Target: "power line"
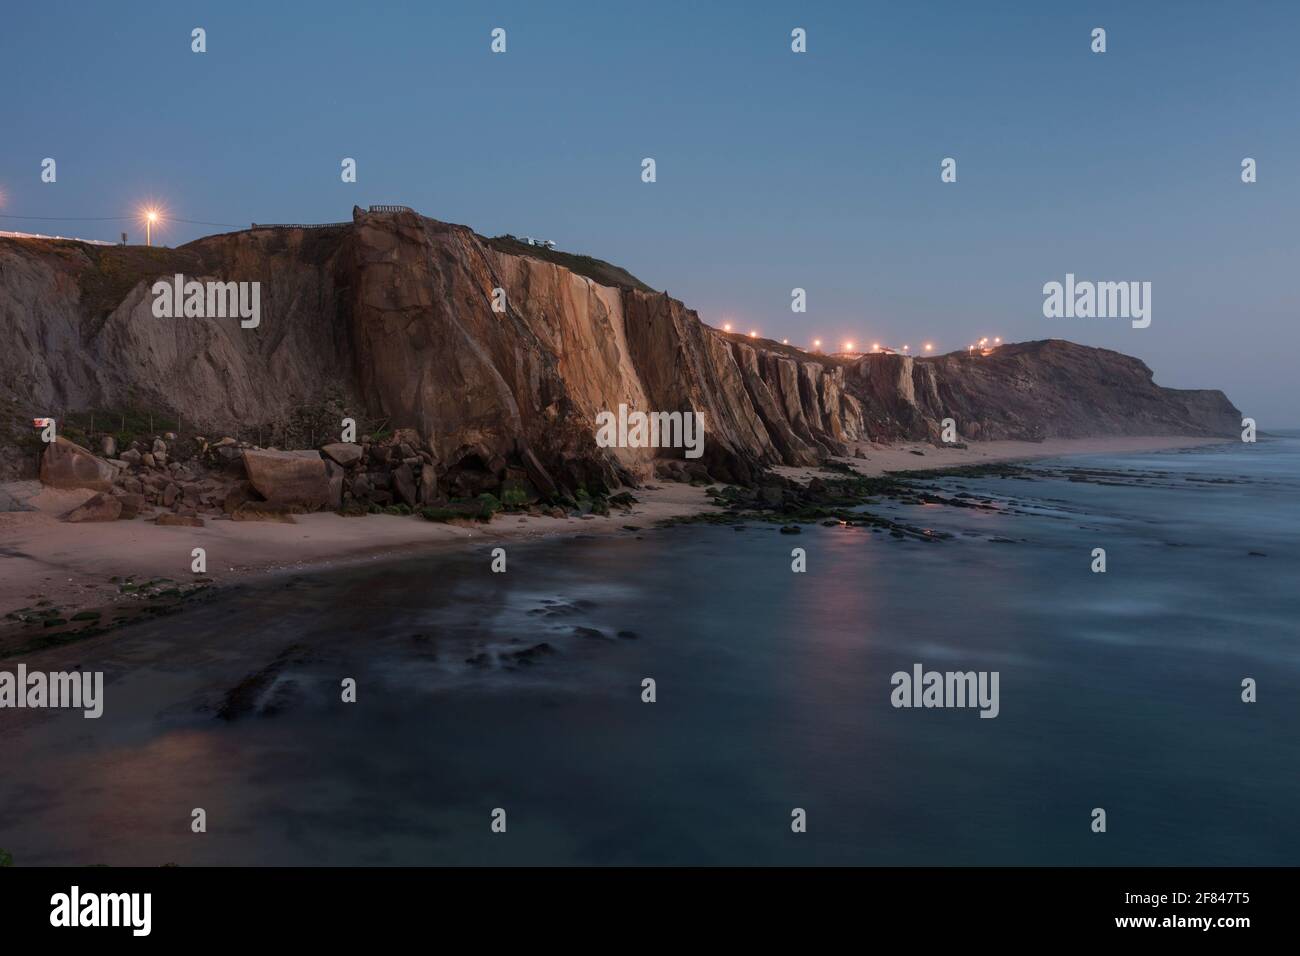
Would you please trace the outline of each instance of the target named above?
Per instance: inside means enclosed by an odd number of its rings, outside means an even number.
[[[32,217],[4,214],[0,214],[0,218],[11,219],[43,221],[109,221],[124,220],[134,218],[121,216],[115,217]]]
[[[23,216],[7,214],[0,214],[0,218],[28,221],[64,221],[81,222],[104,221],[136,221],[141,217],[135,216],[95,217],[57,217],[35,216]],[[234,228],[242,228],[236,224],[191,220],[168,216],[159,218],[164,222],[172,222]]]

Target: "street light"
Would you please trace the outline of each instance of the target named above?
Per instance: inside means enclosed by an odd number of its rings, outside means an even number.
[[[158,212],[154,209],[150,208],[145,211],[144,216],[146,224],[146,245],[151,247],[151,233],[153,224],[157,222],[159,218]]]

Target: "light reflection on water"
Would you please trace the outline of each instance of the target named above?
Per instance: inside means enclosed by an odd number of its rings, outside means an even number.
[[[123,633],[87,651],[82,666],[108,671],[106,715],[98,721],[45,713],[0,741],[0,843],[20,864],[469,863],[1295,864],[1300,851],[1293,811],[1300,797],[1300,647],[1294,586],[1300,566],[1300,441],[1041,465],[1040,480],[947,479],[942,486],[1012,503],[999,512],[884,503],[880,510],[957,536],[943,543],[898,541],[865,529],[809,527],[796,537],[767,526],[678,528],[619,539],[558,540],[509,546],[509,573],[490,574],[487,548],[245,588],[212,605]],[[889,705],[890,675],[917,662],[940,669],[1001,671],[1001,717],[981,721],[974,711],[897,711]],[[211,715],[227,690],[289,650],[261,698],[280,709],[224,722]],[[1165,474],[1153,487],[1115,487],[1062,480],[1057,465]],[[792,807],[808,809],[809,833],[795,836],[788,828]],[[1241,677],[1259,680],[1260,703],[1239,703]],[[1105,806],[1111,832],[1091,834],[1089,812]],[[358,680],[358,704],[339,703],[341,678]],[[1090,550],[1107,548],[1108,574],[1090,574]],[[488,832],[492,808],[508,810],[507,835]],[[1238,485],[1185,482],[1186,477],[1261,477]],[[808,574],[790,573],[791,547],[807,549]],[[190,833],[191,808],[207,809],[208,834]],[[641,678],[657,680],[658,703],[640,703]]]

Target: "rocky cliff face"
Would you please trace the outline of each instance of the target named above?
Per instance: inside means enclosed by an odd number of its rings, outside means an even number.
[[[0,393],[11,436],[33,417],[91,410],[155,409],[182,420],[186,431],[230,435],[265,445],[318,444],[337,439],[340,417],[354,417],[364,429],[410,429],[420,437],[444,486],[491,490],[509,469],[523,470],[541,491],[641,481],[664,469],[744,483],[768,465],[813,463],[826,456],[848,454],[859,440],[936,436],[940,419],[954,417],[964,438],[1028,438],[1123,433],[1231,434],[1241,417],[1219,392],[1181,392],[1157,387],[1142,362],[1111,352],[1052,342],[1003,347],[991,356],[923,359],[868,355],[853,363],[725,334],[704,325],[681,303],[596,260],[528,249],[408,212],[355,212],[352,225],[316,229],[256,229],[202,239],[177,249],[90,246],[70,242],[0,239],[0,322],[8,343],[0,353]],[[705,423],[704,455],[696,462],[682,461],[682,449],[598,448],[594,438],[596,414],[623,405],[639,411],[702,411]],[[261,324],[243,329],[237,319],[155,318],[151,285],[178,272],[188,279],[261,282]],[[493,309],[495,289],[505,292],[505,311]]]
[[[955,353],[929,359],[891,355],[866,355],[847,370],[847,388],[860,397],[867,412],[867,427],[873,436],[937,439],[942,418],[953,417],[962,438],[978,440],[1068,438],[1133,435],[1183,435],[1232,436],[1240,430],[1241,415],[1221,391],[1165,389],[1154,384],[1152,371],[1140,360],[1109,350],[1085,347],[1057,339],[1000,346],[989,355]]]

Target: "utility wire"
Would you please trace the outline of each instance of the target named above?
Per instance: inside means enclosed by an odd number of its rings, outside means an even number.
[[[50,221],[110,221],[130,219],[134,217],[28,217],[5,214],[0,214],[0,218],[11,219],[29,220]]]
[[[137,221],[142,217],[134,216],[96,217],[29,217],[6,214],[0,214],[0,218],[30,221],[67,221],[80,222],[103,221]],[[173,222],[235,228],[242,228],[236,224],[191,220],[174,217],[166,216],[159,219],[163,222]]]

